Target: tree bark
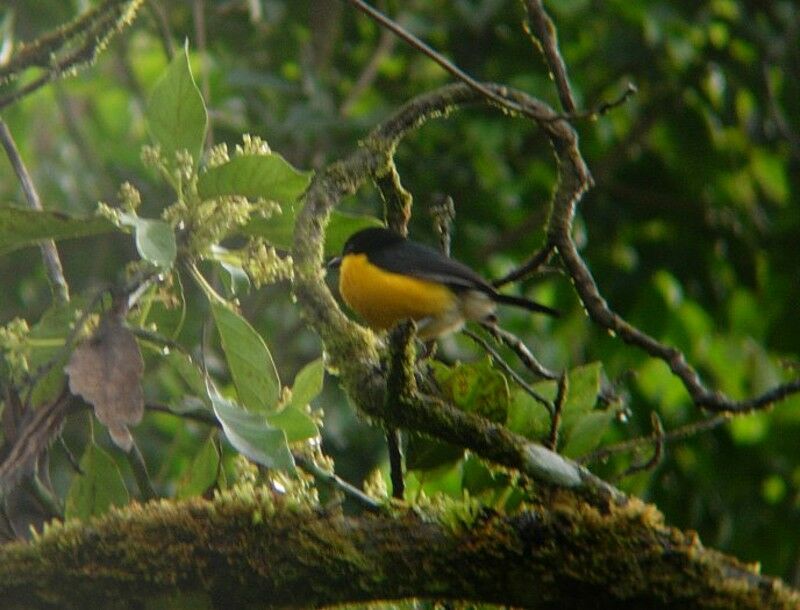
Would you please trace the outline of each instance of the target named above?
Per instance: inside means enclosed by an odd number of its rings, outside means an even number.
[[[53,524],[30,544],[15,543],[0,547],[0,598],[4,609],[136,608],[143,602],[182,595],[195,607],[246,608],[303,607],[410,598],[466,600],[541,609],[634,608],[794,609],[800,606],[800,595],[777,580],[760,576],[753,567],[702,546],[696,535],[665,526],[656,508],[631,499],[624,507],[613,503],[594,507],[567,490],[540,491],[542,501],[511,516],[502,516],[474,504],[457,502],[424,511],[417,508],[378,516],[351,516],[318,507],[307,499],[277,494],[264,487],[241,486],[217,496],[216,500],[164,501],[124,507],[90,523]]]

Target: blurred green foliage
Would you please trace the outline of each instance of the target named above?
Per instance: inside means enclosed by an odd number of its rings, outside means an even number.
[[[639,93],[626,104],[595,121],[577,122],[583,152],[597,183],[581,203],[575,235],[604,295],[621,315],[650,334],[683,350],[708,383],[740,398],[760,391],[796,374],[800,360],[800,5],[790,0],[762,3],[742,0],[548,3],[580,107],[590,108],[619,95],[629,80]],[[355,146],[373,125],[414,95],[450,81],[431,61],[388,36],[339,0],[213,0],[195,3],[161,0],[176,53],[188,38],[192,70],[209,111],[208,143],[228,143],[231,148],[247,133],[259,136],[298,169],[321,168]],[[2,111],[48,210],[84,217],[94,212],[97,201],[113,201],[123,180],[132,183],[143,194],[140,215],[155,219],[176,195],[140,158],[141,145],[148,144],[148,98],[169,62],[154,10],[143,10],[132,28],[116,39],[91,69],[53,84]],[[619,481],[622,488],[657,503],[672,524],[698,530],[704,541],[800,585],[800,397],[778,404],[773,411],[736,418],[724,427],[667,446],[665,460],[654,470]],[[527,122],[484,109],[464,111],[417,131],[398,149],[397,163],[404,185],[416,198],[411,231],[419,239],[434,242],[428,209],[445,194],[456,202],[453,255],[492,277],[501,276],[540,244],[556,171],[546,139]],[[610,406],[589,401],[579,390],[580,408],[599,421],[571,423],[562,442],[569,455],[582,455],[595,445],[594,432],[578,428],[603,424],[604,443],[650,434],[650,412],[656,410],[668,430],[702,417],[663,362],[656,362],[597,329],[587,319],[568,281],[556,273],[518,289],[564,312],[558,322],[502,311],[501,323],[523,339],[550,369],[593,370],[592,389],[601,383],[601,367],[575,368],[590,362],[602,363],[602,390],[612,397]],[[522,9],[517,2],[499,0],[421,0],[383,3],[388,13],[478,79],[511,84],[558,106],[554,87],[541,59],[521,27]],[[150,413],[134,432],[159,490],[181,496],[205,492],[218,477],[220,449],[231,473],[231,453],[200,423]],[[302,323],[284,281],[241,295],[242,314],[265,340],[275,360],[275,379],[289,379],[319,356],[319,341]],[[381,433],[359,421],[330,378],[314,404],[324,409],[323,448],[336,459],[337,473],[356,483],[385,462]],[[117,279],[126,263],[137,258],[134,240],[114,232],[59,243],[68,281],[75,295]],[[39,255],[34,247],[0,256],[0,325],[22,316],[33,326],[50,306],[50,294]],[[86,0],[11,0],[0,7],[0,46],[32,39],[93,4]],[[509,474],[494,471],[473,456],[447,461],[408,486],[460,494],[462,487],[483,499],[507,487]],[[198,379],[157,349],[144,349],[147,402],[176,405],[197,396]],[[157,320],[162,333],[171,315],[176,338],[190,353],[198,353],[203,326],[212,316],[203,292],[186,282],[184,319],[154,301],[148,321]],[[103,451],[90,441],[86,426],[71,422],[65,432],[66,444],[113,474],[116,461],[128,481],[129,469],[101,432],[94,434]],[[546,426],[536,426],[536,407],[512,385],[505,420],[519,432],[540,439]],[[480,362],[481,350],[462,336],[441,341],[440,357],[447,362]],[[0,158],[0,202],[24,206],[20,185],[5,157]],[[342,211],[380,216],[379,198],[372,190],[345,201]],[[64,496],[73,476],[63,452],[53,451],[53,480]],[[217,378],[237,383],[220,364],[226,342],[206,346],[208,370]],[[632,463],[629,454],[596,465],[599,474],[613,477]],[[99,508],[68,501],[68,513],[90,514]],[[299,418],[318,387],[296,405]],[[510,506],[520,498],[495,497],[490,502]],[[300,373],[293,387],[315,385]],[[266,226],[267,240],[287,227]],[[122,495],[116,491],[102,501],[116,503]]]

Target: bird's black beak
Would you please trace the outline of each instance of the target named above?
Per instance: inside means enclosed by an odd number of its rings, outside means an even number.
[[[342,259],[341,255],[333,258],[327,263],[326,267],[330,270],[337,269],[341,266]]]

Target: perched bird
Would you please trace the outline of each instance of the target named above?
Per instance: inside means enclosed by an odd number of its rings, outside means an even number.
[[[460,329],[468,319],[478,321],[490,319],[498,304],[507,304],[555,316],[559,313],[548,307],[527,299],[497,292],[492,285],[467,266],[429,247],[407,239],[393,231],[383,228],[369,228],[354,233],[345,243],[341,257],[330,262],[331,267],[340,266],[339,289],[344,301],[374,329],[381,330],[390,328],[400,321],[411,319],[417,321],[419,338],[426,341]]]

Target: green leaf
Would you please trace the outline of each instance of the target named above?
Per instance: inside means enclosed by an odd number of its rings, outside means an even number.
[[[507,417],[510,394],[508,384],[504,375],[493,367],[491,359],[488,357],[479,361],[465,364],[459,363],[450,367],[438,362],[432,362],[434,374],[445,395],[456,406],[465,411],[475,412],[492,421],[505,422]]]
[[[41,241],[47,239],[59,240],[82,237],[117,231],[121,230],[107,219],[99,217],[72,217],[59,212],[49,211],[40,211],[7,205],[0,205],[0,255],[6,254],[20,248],[35,245]]]
[[[249,277],[242,267],[225,262],[218,262],[219,266],[222,271],[220,275],[220,280],[224,286],[226,295],[232,298],[238,295],[245,295],[249,293],[251,288],[251,283]]]
[[[72,298],[69,303],[52,305],[31,329],[29,337],[31,346],[28,362],[30,369],[34,371],[56,359],[58,359],[44,376],[38,380],[32,391],[30,400],[34,406],[52,402],[63,390],[65,382],[64,368],[70,356],[64,349],[65,340],[72,331],[72,327],[80,312],[87,304],[87,300],[81,295]]]
[[[167,159],[174,159],[174,153],[180,150],[187,150],[195,160],[199,159],[207,128],[207,114],[203,98],[194,80],[189,63],[188,48],[184,47],[182,53],[177,53],[165,72],[156,84],[147,105],[146,112],[150,134],[154,141],[159,145]]]
[[[408,470],[421,470],[428,471],[455,464],[464,454],[463,448],[447,442],[434,439],[413,432],[408,434],[406,454],[406,466]]]
[[[273,411],[277,408],[280,394],[280,382],[276,368],[268,347],[262,338],[244,318],[221,302],[211,300],[211,307],[214,319],[221,338],[222,346],[239,399],[248,410],[265,413]]]
[[[602,365],[599,361],[571,369],[568,373],[568,388],[566,400],[562,408],[562,431],[569,431],[573,425],[594,409],[600,389]]]
[[[109,454],[104,451],[92,441],[87,447],[80,461],[80,466],[83,474],[79,474],[74,477],[67,495],[65,515],[66,519],[75,518],[83,520],[104,514],[113,506],[123,506],[129,502],[129,496],[121,474],[115,462]]]
[[[490,504],[494,504],[498,498],[493,496],[505,497],[507,493],[511,490],[509,473],[492,470],[483,460],[473,455],[469,455],[464,461],[462,468],[462,488],[468,491],[472,497],[480,496],[487,501],[491,499]]]
[[[184,413],[188,411],[203,410],[210,407],[205,381],[202,371],[187,354],[178,350],[171,350],[163,360],[164,365],[161,384],[172,386],[172,396],[169,403],[170,409],[177,413]],[[167,373],[172,379],[176,373],[179,380],[170,383],[169,379],[165,380]],[[194,399],[187,402],[187,398]]]
[[[243,257],[240,251],[233,251],[218,245],[212,245],[210,252],[210,259],[216,262],[222,271],[220,278],[228,297],[233,297],[237,295],[250,293],[251,283],[249,277],[243,268]]]
[[[291,405],[298,407],[304,407],[317,397],[322,390],[324,379],[324,365],[322,359],[318,358],[305,366],[295,377],[292,389]]]
[[[180,482],[175,496],[179,499],[202,495],[215,484],[219,473],[221,457],[216,440],[216,430],[209,436],[193,460],[191,466],[185,473]]]
[[[172,281],[169,296],[165,295],[162,285],[152,285],[140,301],[139,312],[133,322],[135,326],[145,328],[153,325],[159,334],[173,340],[177,339],[185,321],[187,312],[187,305],[180,273],[173,269],[172,273],[166,278],[166,282]]]
[[[305,411],[298,407],[290,404],[278,412],[266,416],[267,423],[285,432],[288,442],[295,442],[317,437],[319,434],[319,430],[313,419]]]
[[[210,169],[199,177],[197,186],[200,197],[206,199],[229,195],[245,196],[252,199],[261,198],[289,206],[300,197],[308,186],[312,173],[302,172],[296,169],[278,154],[273,153],[265,155],[243,155],[234,157],[228,162]]]
[[[567,436],[562,452],[566,457],[575,458],[587,454],[597,447],[615,416],[613,410],[607,410],[590,412],[577,421]]]
[[[293,245],[293,240],[295,217],[295,209],[284,205],[283,212],[266,219],[258,217],[252,218],[242,230],[245,235],[263,238],[275,247],[289,251]],[[370,227],[383,226],[382,222],[376,218],[370,216],[346,214],[341,212],[333,212],[326,233],[326,238],[324,252],[327,257],[340,254],[344,244],[351,235],[359,230]]]
[[[123,224],[134,229],[137,250],[142,258],[165,270],[170,268],[174,262],[177,252],[177,247],[174,232],[168,223],[160,220],[142,218],[133,214],[121,213],[120,218]]]
[[[507,417],[506,426],[512,431],[532,440],[541,440],[549,434],[550,426],[550,416],[545,407],[523,390],[517,388],[512,394]]]
[[[175,236],[171,226],[161,220],[139,219],[135,231],[137,249],[142,258],[164,269],[170,269],[176,257],[177,251]]]
[[[288,448],[286,435],[284,431],[269,425],[262,415],[244,410],[221,396],[213,390],[209,390],[214,412],[231,444],[241,453],[250,459],[267,467],[294,471],[294,460]]]
[[[243,234],[252,237],[261,237],[273,246],[283,250],[291,250],[293,246],[293,239],[295,219],[295,214],[293,208],[289,206],[284,206],[280,214],[274,214],[269,218],[265,218],[258,216],[251,217],[248,223],[241,229]]]
[[[438,468],[414,471],[407,474],[406,485],[406,492],[408,497],[418,497],[419,492],[423,491],[429,498],[440,494],[444,494],[459,500],[463,499],[461,465],[459,461],[444,464]]]

